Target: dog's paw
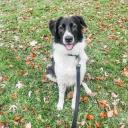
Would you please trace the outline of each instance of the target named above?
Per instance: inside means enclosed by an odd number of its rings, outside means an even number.
[[[75,104],[73,102],[71,106],[72,110],[73,112],[75,109]]]
[[[57,105],[57,110],[60,110],[58,111],[63,110],[63,104],[59,103]]]
[[[73,112],[75,109],[75,101],[76,100],[72,99],[72,103],[71,106]]]

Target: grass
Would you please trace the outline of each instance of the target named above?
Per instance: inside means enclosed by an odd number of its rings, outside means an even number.
[[[48,27],[48,21],[60,17],[58,16],[77,15],[82,15],[87,23],[88,27],[87,37],[90,37],[91,42],[88,45],[86,50],[90,60],[87,73],[89,77],[87,81],[88,86],[98,94],[94,97],[89,97],[88,102],[81,102],[80,105],[79,118],[78,116],[79,127],[96,128],[96,122],[100,123],[100,128],[116,128],[123,124],[128,128],[128,78],[121,73],[124,68],[128,66],[128,37],[127,35],[128,21],[127,17],[128,5],[116,0],[97,0],[93,1],[89,0],[85,1],[77,0],[71,1],[53,0],[55,1],[39,0],[36,1],[32,0],[13,0],[9,1],[0,1],[0,79],[0,125],[10,126],[8,128],[23,128],[29,121],[33,128],[53,128],[57,127],[64,128],[69,128],[72,120],[71,101],[67,96],[65,100],[64,110],[59,112],[56,109],[56,105],[58,97],[58,90],[57,86],[50,82],[41,82],[45,80],[43,76],[44,76],[47,64],[50,62],[49,55],[51,47],[50,39],[51,37]],[[113,102],[119,100],[117,105],[118,115],[111,118],[107,118],[102,119],[99,117],[99,113],[108,111],[108,108],[103,109],[98,105],[97,101],[106,100],[111,108],[113,108]],[[92,121],[85,118],[87,114],[91,114],[95,117]],[[19,80],[24,86],[19,89],[15,87]],[[38,42],[35,47],[31,46],[30,42],[34,40]],[[114,83],[115,79],[119,79],[123,81],[123,83]],[[117,94],[118,98],[113,98],[111,95],[113,92]],[[15,111],[9,108],[13,105],[17,107]],[[84,92],[81,88],[81,96],[85,96]],[[81,122],[83,121],[87,122],[82,126]],[[98,80],[97,77],[106,79]],[[32,92],[30,98],[29,95],[30,91]]]

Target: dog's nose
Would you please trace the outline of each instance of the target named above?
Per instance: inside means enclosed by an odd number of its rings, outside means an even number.
[[[69,43],[73,41],[73,37],[71,36],[66,36],[65,39],[66,42]]]

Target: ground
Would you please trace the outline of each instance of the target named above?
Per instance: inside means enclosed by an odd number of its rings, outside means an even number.
[[[71,101],[71,95],[72,91],[68,91],[65,100],[64,110],[60,111],[55,110],[58,97],[58,89],[56,85],[45,78],[46,66],[50,61],[51,39],[51,35],[48,29],[48,21],[60,17],[58,16],[78,15],[82,15],[88,27],[85,33],[88,45],[86,51],[89,57],[89,62],[87,68],[87,72],[85,79],[88,85],[97,95],[93,97],[87,96],[85,92],[81,88],[81,99],[78,120],[79,128],[121,128],[128,127],[128,35],[128,19],[127,15],[128,9],[128,4],[121,0],[85,0],[87,1],[79,0],[70,1],[56,0],[52,1],[53,0],[5,0],[0,2],[0,128],[3,126],[11,128],[32,128],[69,128],[72,120]]]

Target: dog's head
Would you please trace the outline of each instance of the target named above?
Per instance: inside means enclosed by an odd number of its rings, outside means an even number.
[[[77,44],[77,43],[82,41],[83,37],[83,28],[86,27],[87,27],[82,17],[80,16],[73,16],[69,17],[65,17],[67,18],[61,17],[56,20],[51,20],[49,23],[49,28],[51,32],[54,37],[54,39],[55,43],[59,43],[63,45],[68,50],[72,50],[75,44]]]

